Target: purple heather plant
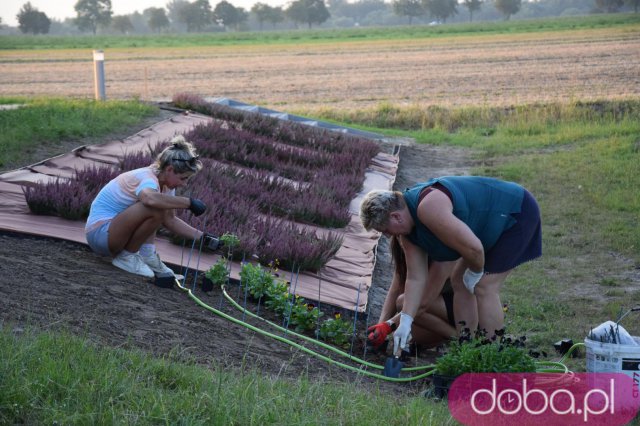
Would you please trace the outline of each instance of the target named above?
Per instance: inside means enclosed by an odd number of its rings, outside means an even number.
[[[350,220],[349,203],[361,187],[364,173],[371,159],[378,151],[377,145],[370,141],[257,114],[207,102],[197,95],[183,93],[174,96],[174,103],[178,106],[211,115],[218,120],[206,125],[197,126],[184,137],[194,142],[205,168],[190,183],[187,195],[200,198],[210,207],[205,214],[196,218],[186,210],[179,210],[177,214],[197,227],[217,235],[231,233],[239,236],[240,242],[233,250],[234,259],[256,254],[263,263],[280,258],[282,266],[316,271],[324,265],[341,246],[342,236],[331,232],[319,238],[313,230],[299,228],[293,221],[335,228],[344,227]],[[101,187],[120,172],[111,168],[82,170],[70,182],[62,181],[25,189],[25,195],[33,212],[85,218],[91,202]],[[120,165],[123,171],[149,166],[163,145],[156,150],[126,155]]]
[[[75,180],[70,180],[59,178],[52,182],[23,188],[26,201],[31,211],[36,214],[53,215],[72,220],[79,220],[87,217],[93,196],[87,192],[82,182]]]
[[[153,163],[157,153],[160,151],[150,149],[143,151],[135,153],[129,153],[125,154],[123,158],[120,162],[120,167],[121,171],[128,171],[140,168],[146,167]]]

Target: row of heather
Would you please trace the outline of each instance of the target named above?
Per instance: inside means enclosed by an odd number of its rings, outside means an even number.
[[[178,212],[179,216],[199,228],[215,234],[234,233],[242,241],[234,250],[234,258],[257,256],[264,265],[277,258],[285,268],[317,271],[332,257],[342,244],[342,236],[335,232],[317,232],[313,227],[304,227],[299,223],[332,228],[344,228],[350,219],[349,203],[361,187],[366,167],[379,148],[372,142],[314,128],[295,123],[284,122],[254,113],[238,111],[222,106],[214,106],[192,96],[191,109],[207,112],[205,105],[211,105],[209,112],[219,114],[211,124],[198,126],[184,136],[195,144],[204,166],[189,185],[187,195],[201,198],[209,207],[205,215],[195,218],[186,210]],[[49,214],[75,220],[86,218],[91,203],[102,186],[121,172],[149,165],[157,152],[150,151],[125,156],[118,167],[91,168],[77,172],[74,179],[54,181],[25,188],[25,196],[32,213]],[[186,107],[184,100],[176,104]]]
[[[257,136],[266,136],[276,141],[292,145],[337,153],[350,152],[357,155],[357,152],[362,151],[372,153],[372,157],[377,151],[376,144],[366,139],[358,138],[338,132],[328,132],[322,129],[291,121],[285,121],[262,114],[240,110],[224,105],[208,102],[198,95],[186,93],[175,94],[172,101],[178,107],[202,113],[228,123],[234,127],[243,129]]]

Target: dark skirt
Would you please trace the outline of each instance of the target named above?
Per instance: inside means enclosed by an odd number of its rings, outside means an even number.
[[[493,247],[485,253],[485,272],[490,273],[499,273],[508,271],[516,267],[521,264],[539,257],[542,255],[542,237],[540,211],[537,203],[535,199],[529,192],[525,190],[521,208],[521,212],[513,215],[517,222],[502,234]]]

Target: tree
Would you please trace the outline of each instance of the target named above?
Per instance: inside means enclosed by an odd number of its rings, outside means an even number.
[[[291,20],[297,23],[306,23],[310,29],[313,24],[321,24],[331,17],[323,0],[294,0],[286,10],[285,13]]]
[[[626,2],[629,6],[634,8],[634,13],[638,13],[638,10],[640,6],[640,0],[626,0]]]
[[[112,11],[111,0],[78,0],[74,7],[77,13],[76,24],[81,31],[87,30],[91,30],[94,35],[96,34],[98,25],[99,26],[107,27],[111,21]]]
[[[16,16],[19,24],[19,28],[22,33],[43,34],[47,34],[50,28],[51,22],[45,13],[33,8],[30,2],[25,3]]]
[[[361,22],[369,13],[382,10],[387,10],[387,6],[383,0],[360,0],[352,3],[345,0],[332,0],[328,2],[328,7],[330,12],[333,17],[341,16],[350,18],[357,22]]]
[[[509,20],[511,16],[519,11],[521,7],[522,0],[494,0],[494,4],[497,10],[505,16],[505,20]]]
[[[143,15],[147,16],[147,23],[149,28],[154,32],[160,32],[169,28],[170,24],[169,20],[163,8],[159,8],[151,7],[143,11]]]
[[[186,24],[182,21],[183,9],[189,7],[189,3],[185,0],[170,0],[166,5],[167,12],[167,16],[172,26],[176,29],[180,31],[185,31],[187,28]]]
[[[457,14],[457,0],[422,0],[424,9],[429,11],[430,15],[439,21],[444,22],[450,17]]]
[[[472,22],[473,20],[473,14],[475,11],[479,11],[482,5],[482,0],[463,0],[463,5],[468,9],[469,13],[469,21]]]
[[[248,16],[245,10],[239,7],[237,8],[225,0],[221,0],[215,7],[213,11],[213,16],[214,20],[226,28],[233,27],[237,30],[239,28],[239,24],[245,21]]]
[[[134,31],[134,27],[129,17],[125,15],[119,15],[112,17],[111,22],[111,26],[114,30],[118,31],[123,34],[126,34]]]
[[[618,12],[619,8],[624,5],[624,0],[595,0],[595,5],[598,10],[609,13],[613,13]]]
[[[284,15],[283,11],[281,7],[273,7],[264,3],[257,2],[252,8],[251,11],[255,15],[260,27],[260,30],[262,30],[264,22],[270,22],[274,28],[276,24],[284,20]]]
[[[182,22],[186,24],[188,32],[197,32],[202,30],[212,22],[213,14],[208,0],[197,0],[192,3],[187,3],[181,6],[178,12],[178,19]]]
[[[394,13],[399,16],[407,16],[409,19],[409,25],[411,25],[413,17],[418,17],[424,15],[425,11],[420,0],[393,0],[392,6]]]

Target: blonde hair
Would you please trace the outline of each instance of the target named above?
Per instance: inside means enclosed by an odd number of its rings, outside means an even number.
[[[170,145],[163,150],[157,157],[153,167],[160,172],[169,166],[173,167],[175,173],[179,174],[187,172],[197,173],[202,167],[202,163],[197,159],[199,158],[193,145],[184,138],[185,137],[180,135],[175,137],[170,141]]]
[[[385,228],[388,223],[390,214],[395,211],[403,209],[406,205],[402,193],[398,191],[380,190],[373,190],[366,194],[361,204],[360,213],[360,217],[364,227],[367,230],[374,229],[379,230]]]

